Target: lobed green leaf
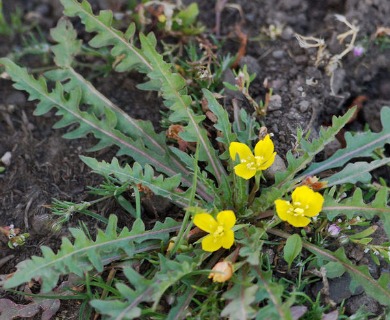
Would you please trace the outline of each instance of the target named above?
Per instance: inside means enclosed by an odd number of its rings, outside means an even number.
[[[381,121],[383,129],[380,133],[374,133],[369,131],[353,135],[349,132],[346,132],[345,137],[346,143],[346,147],[335,152],[336,153],[326,160],[318,163],[314,163],[302,174],[312,176],[329,169],[340,167],[352,159],[357,158],[370,156],[376,148],[380,148],[390,141],[390,107],[383,107],[381,110]]]
[[[91,240],[81,229],[69,229],[75,239],[73,244],[66,238],[62,238],[62,245],[56,254],[49,248],[44,246],[41,248],[42,252],[42,257],[33,256],[31,259],[23,261],[17,265],[17,271],[12,277],[5,282],[4,287],[11,288],[34,279],[42,279],[42,292],[48,292],[55,287],[60,276],[65,274],[74,273],[82,277],[88,271],[95,269],[99,272],[103,271],[103,266],[120,259],[133,257],[135,254],[153,249],[160,248],[161,242],[167,242],[169,238],[169,233],[179,230],[178,223],[173,220],[168,218],[164,223],[157,223],[152,230],[145,231],[142,221],[137,220],[130,232],[125,226],[118,235],[116,231],[117,227],[117,216],[111,215],[105,232],[100,230],[97,235],[95,241]]]
[[[86,157],[82,156],[81,159],[95,172],[106,177],[112,176],[122,183],[130,183],[137,186],[139,184],[150,189],[154,194],[162,196],[171,200],[172,202],[181,207],[186,207],[190,205],[190,200],[191,188],[185,191],[178,191],[181,180],[179,174],[165,179],[162,175],[156,176],[151,166],[145,164],[143,169],[138,162],[134,164],[132,168],[127,164],[123,167],[121,167],[117,159],[113,158],[112,162],[108,163],[104,161],[100,162],[94,158]],[[199,202],[198,206],[202,206]]]
[[[385,159],[371,161],[370,163],[364,162],[358,162],[347,164],[344,169],[332,175],[328,178],[324,179],[327,183],[326,187],[330,187],[336,185],[340,185],[348,183],[356,184],[358,182],[366,183],[370,183],[372,178],[370,172],[375,169],[387,164],[390,163],[390,158],[383,158]]]

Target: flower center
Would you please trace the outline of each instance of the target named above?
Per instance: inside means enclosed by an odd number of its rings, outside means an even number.
[[[248,159],[244,159],[240,160],[241,164],[246,164],[247,169],[250,170],[254,170],[257,163],[257,160],[256,163],[252,160],[255,160],[251,157],[246,158]]]
[[[222,225],[219,225],[213,233],[214,234],[212,234],[214,238],[214,242],[218,241],[220,237],[221,238],[224,234],[224,229]]]
[[[304,208],[300,202],[294,202],[291,206],[287,211],[290,214],[294,216],[305,216],[305,210],[306,210],[310,207],[307,205],[304,206]]]
[[[261,166],[262,165],[264,161],[264,157],[262,156],[255,156],[256,164],[257,166]]]

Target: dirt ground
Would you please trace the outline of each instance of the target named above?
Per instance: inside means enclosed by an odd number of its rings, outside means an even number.
[[[386,0],[332,0],[322,1],[300,0],[240,0],[228,2],[221,14],[220,39],[224,40],[223,52],[235,55],[240,45],[238,30],[247,35],[248,41],[245,54],[239,64],[247,64],[249,71],[258,75],[251,88],[251,93],[255,100],[264,99],[266,91],[263,83],[268,81],[268,87],[273,88],[273,97],[264,121],[269,131],[275,135],[276,148],[279,154],[284,154],[294,145],[297,126],[316,135],[320,126],[329,124],[333,115],[343,114],[347,108],[357,103],[361,108],[356,120],[350,125],[352,130],[362,130],[367,122],[373,131],[380,131],[379,112],[381,106],[390,105],[390,44],[383,46],[375,36],[379,27],[390,27],[390,2]],[[60,136],[67,130],[55,130],[50,127],[54,124],[53,114],[37,118],[32,114],[34,103],[27,101],[26,95],[13,89],[11,81],[0,78],[0,157],[10,151],[12,155],[11,163],[0,177],[0,227],[13,224],[24,232],[31,233],[26,245],[15,250],[8,249],[6,237],[0,237],[0,275],[12,272],[16,264],[34,254],[39,255],[41,245],[58,246],[60,237],[68,234],[66,227],[58,233],[51,232],[51,215],[46,206],[51,203],[53,198],[77,202],[92,199],[87,187],[97,185],[101,179],[86,168],[79,158],[93,143],[92,139],[67,141]],[[146,96],[135,88],[138,79],[128,75],[113,74],[105,78],[93,79],[97,88],[136,118],[148,119],[158,126],[161,103],[156,96]],[[365,46],[365,52],[360,56],[351,52],[343,58],[334,75],[333,85],[325,70],[326,58],[319,66],[315,67],[316,49],[302,49],[293,33],[325,39],[330,56],[344,51],[345,45],[340,45],[336,36],[348,30],[347,26],[335,19],[335,14],[342,14],[359,29],[355,46]],[[22,10],[24,23],[39,26],[42,33],[48,40],[48,29],[56,25],[62,10],[58,0],[4,0],[3,5],[8,14],[17,8]],[[200,20],[207,28],[207,32],[215,33],[215,2],[199,0]],[[366,304],[374,314],[380,312],[380,306],[361,293],[347,296],[346,309],[352,315],[360,305]],[[0,36],[0,56],[4,56],[21,49],[22,35]],[[125,1],[100,1],[93,1],[96,8],[109,8],[119,11],[125,8]],[[22,59],[23,64],[35,68],[42,66],[35,56],[27,56]],[[225,102],[226,108],[231,108],[231,97],[236,97],[242,105],[251,110],[243,97],[228,93]],[[119,209],[113,205],[96,208],[104,216]],[[100,159],[108,158],[115,153],[101,153],[95,155]],[[71,219],[69,226],[78,226],[78,216]],[[379,173],[386,178],[390,177],[389,170]],[[232,74],[226,73],[225,80],[232,80]],[[370,263],[361,257],[356,263]],[[324,156],[333,152],[330,146],[325,152]],[[333,148],[341,147],[336,142]],[[0,298],[6,294],[0,291]],[[67,319],[73,318],[68,314]]]

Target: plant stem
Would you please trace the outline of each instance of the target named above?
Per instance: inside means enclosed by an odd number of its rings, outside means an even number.
[[[249,208],[252,204],[254,200],[256,193],[259,189],[260,185],[261,171],[260,173],[256,173],[255,178],[255,183],[252,189],[248,199],[248,203],[247,205]]]
[[[189,219],[191,214],[191,210],[186,210],[182,223],[182,224],[177,237],[177,241],[175,241],[174,246],[171,251],[170,253],[170,257],[172,257],[175,253],[179,247],[183,239],[183,238],[187,238],[188,233],[191,227],[192,227],[192,223],[188,224]],[[190,207],[191,207],[194,201],[198,179],[197,178],[198,174],[199,146],[199,141],[198,141],[196,150],[194,158],[194,168],[195,168],[193,177],[192,186],[190,197]]]

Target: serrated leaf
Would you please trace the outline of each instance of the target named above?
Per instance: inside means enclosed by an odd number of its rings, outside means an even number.
[[[249,114],[242,108],[240,108],[236,105],[234,105],[234,111],[233,109],[234,114],[233,129],[234,133],[237,135],[239,141],[243,143],[247,143],[250,141],[257,139],[257,135],[255,131],[259,129],[260,125],[259,124],[254,117]]]
[[[108,46],[112,46],[111,53],[114,57],[117,57],[119,62],[116,66],[116,70],[121,72],[136,69],[141,72],[145,73],[151,70],[151,66],[140,51],[132,44],[130,36],[134,34],[130,28],[124,35],[121,31],[115,29],[111,26],[112,20],[112,12],[105,10],[101,11],[100,14],[95,16],[92,11],[91,5],[85,0],[80,3],[76,0],[61,0],[61,2],[64,7],[64,14],[70,17],[78,16],[85,26],[87,31],[96,34],[90,41],[90,45],[97,48]]]
[[[204,88],[202,91],[208,103],[208,107],[213,114],[217,117],[217,121],[214,125],[215,128],[221,132],[221,136],[217,137],[217,141],[219,141],[225,145],[225,151],[220,157],[225,160],[229,158],[228,149],[231,143],[237,140],[237,136],[232,131],[232,126],[230,122],[228,113],[217,101],[211,92]]]
[[[386,158],[384,159],[371,161],[370,163],[364,162],[358,162],[347,164],[345,168],[339,172],[323,180],[327,181],[327,188],[335,185],[341,185],[346,183],[350,183],[354,184],[358,182],[367,183],[371,182],[371,175],[369,172],[386,164],[390,163],[390,158]]]
[[[128,320],[138,318],[141,316],[142,309],[138,307],[130,305],[130,307],[128,302],[117,300],[106,300],[108,301],[100,300],[91,300],[90,303],[92,307],[96,309],[99,313],[104,315],[109,316],[109,319],[118,319]],[[124,314],[123,310],[127,310]]]
[[[179,174],[165,179],[162,175],[156,176],[151,166],[145,165],[143,169],[138,163],[135,163],[132,168],[127,164],[123,168],[115,157],[110,163],[104,161],[100,162],[94,158],[81,156],[82,161],[88,165],[94,172],[107,177],[112,176],[122,183],[130,183],[133,185],[141,185],[150,189],[154,194],[159,195],[171,200],[174,203],[182,207],[186,207],[190,205],[190,201],[191,187],[185,191],[181,192],[176,191],[178,190],[181,180]]]
[[[264,242],[261,237],[264,237],[265,231],[264,229],[257,228],[250,225],[245,231],[245,237],[241,240],[237,240],[237,242],[242,244],[239,253],[240,256],[245,258],[245,259],[249,264],[254,266],[258,266],[261,261],[260,256],[261,250]]]
[[[196,115],[191,107],[192,99],[187,93],[185,80],[178,73],[174,73],[171,66],[163,60],[161,55],[157,53],[154,42],[150,38],[141,34],[140,39],[143,53],[150,63],[152,67],[152,71],[147,74],[150,79],[155,81],[159,80],[161,84],[160,90],[164,99],[164,103],[172,112],[168,118],[174,123],[184,123],[188,124],[183,127],[184,131],[179,134],[181,138],[188,142],[196,142],[200,144],[199,155],[199,160],[207,162],[207,170],[214,175],[219,185],[226,183],[226,173],[224,168],[209,140],[206,131],[200,124],[205,118],[203,115]]]
[[[51,46],[51,49],[55,55],[54,60],[57,66],[62,67],[69,67],[72,63],[75,55],[78,54],[81,48],[81,40],[77,40],[77,34],[72,25],[67,19],[61,18],[58,22],[56,27],[50,30],[50,34],[54,41],[58,42],[58,44]]]
[[[352,108],[342,116],[339,117],[333,116],[332,121],[332,125],[326,129],[322,127],[320,130],[318,139],[313,139],[311,143],[302,139],[301,146],[304,152],[302,156],[295,158],[289,150],[287,155],[288,165],[286,172],[277,173],[275,177],[275,183],[278,188],[287,181],[287,182],[291,179],[293,179],[296,174],[307,166],[313,159],[315,155],[316,155],[324,149],[325,145],[329,143],[334,140],[337,133],[341,130],[354,114],[356,108]],[[305,172],[301,177],[309,174]]]
[[[229,301],[221,313],[221,317],[228,317],[233,320],[250,319],[254,317],[256,313],[255,309],[251,305],[255,299],[255,294],[258,289],[257,285],[246,286],[238,283],[235,283],[232,288],[224,293],[223,297]]]
[[[353,158],[366,157],[370,156],[373,151],[377,148],[380,148],[390,141],[390,107],[383,107],[381,110],[381,121],[383,129],[380,133],[374,133],[370,131],[359,133],[353,135],[347,131],[345,135],[346,147],[335,152],[331,157],[324,161],[312,164],[303,174],[304,175],[312,176],[326,170],[342,166]]]
[[[79,229],[69,229],[75,239],[73,245],[67,238],[63,238],[61,247],[56,254],[47,247],[42,247],[42,257],[33,256],[30,260],[25,260],[18,264],[16,273],[4,283],[4,288],[11,288],[34,279],[42,279],[42,292],[48,292],[55,287],[60,275],[64,274],[75,273],[81,276],[86,272],[97,268],[101,268],[102,266],[125,257],[131,258],[134,254],[153,249],[160,248],[161,241],[168,241],[170,232],[179,230],[178,223],[169,218],[162,224],[157,222],[153,229],[145,232],[142,221],[138,220],[130,231],[125,227],[118,235],[116,231],[117,227],[117,216],[111,215],[105,232],[99,231],[95,241],[91,240]],[[90,256],[94,256],[93,260]]]
[[[41,311],[43,311],[41,316],[41,320],[51,320],[60,308],[60,299],[45,299],[33,296],[30,303],[26,304],[18,304],[8,299],[0,299],[0,320],[7,320],[23,318],[31,318]]]
[[[167,289],[195,270],[199,263],[189,256],[177,256],[176,260],[170,260],[159,254],[159,262],[160,270],[157,271],[152,279],[147,279],[139,274],[134,270],[130,268],[124,270],[126,277],[132,286],[130,287],[126,284],[119,282],[116,286],[122,296],[121,298],[127,302],[117,300],[104,301],[100,300],[94,300],[92,304],[101,314],[109,316],[116,319],[133,319],[140,316],[141,309],[139,305],[145,302],[154,302],[152,309],[155,309],[158,305],[162,296]]]
[[[292,320],[292,317],[290,308],[294,301],[294,299],[288,299],[284,302],[282,302],[282,297],[284,289],[283,285],[280,284],[273,281],[272,274],[272,270],[264,271],[258,268],[257,267],[255,274],[258,279],[258,290],[256,293],[256,302],[258,303],[267,304],[258,310],[257,314],[256,319],[281,319]]]
[[[136,161],[142,164],[151,164],[157,171],[165,173],[169,176],[174,176],[181,172],[183,173],[182,178],[183,183],[188,186],[192,185],[191,173],[180,164],[178,160],[173,157],[169,157],[167,153],[160,150],[156,151],[146,147],[143,141],[133,139],[116,128],[116,124],[121,118],[119,113],[117,118],[113,109],[103,108],[100,110],[105,113],[99,118],[95,115],[79,109],[80,102],[82,95],[82,87],[78,86],[67,93],[67,98],[64,97],[64,90],[62,85],[57,82],[55,88],[49,93],[45,79],[41,77],[37,79],[27,73],[26,69],[21,68],[8,59],[2,58],[0,63],[5,65],[7,72],[15,82],[14,87],[18,89],[26,91],[30,94],[29,100],[40,100],[34,113],[36,115],[42,115],[48,112],[55,106],[58,110],[56,114],[63,117],[53,126],[59,128],[73,124],[78,123],[79,127],[65,134],[64,137],[72,139],[84,137],[91,132],[99,141],[92,149],[96,151],[115,144],[119,147],[118,155],[128,154]],[[208,202],[213,199],[212,195],[202,183],[198,183],[197,193]],[[140,128],[148,130],[145,126]],[[158,144],[158,140],[152,143]]]

